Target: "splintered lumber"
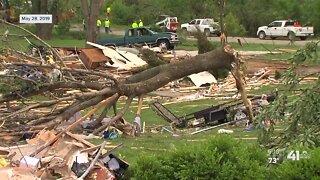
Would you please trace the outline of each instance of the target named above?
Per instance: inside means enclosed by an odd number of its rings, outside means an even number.
[[[115,99],[119,98],[119,95],[117,93],[112,96],[101,102],[102,103],[97,104],[95,108],[89,111],[86,115],[82,117],[72,124],[65,129],[61,132],[53,139],[39,148],[33,153],[30,155],[31,157],[34,156],[46,148],[51,145],[59,139],[63,134],[72,129],[78,125],[83,121],[89,117],[93,114],[99,109],[114,101]]]
[[[268,75],[271,71],[272,70],[268,70],[266,71],[256,80],[257,82],[266,77],[266,75]]]

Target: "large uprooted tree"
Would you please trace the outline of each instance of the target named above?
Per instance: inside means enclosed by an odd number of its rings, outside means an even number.
[[[109,125],[118,120],[124,115],[131,103],[133,98],[155,90],[165,85],[174,80],[187,76],[191,74],[213,69],[230,69],[232,64],[236,59],[233,49],[228,46],[211,51],[185,60],[158,66],[150,68],[126,78],[117,78],[112,74],[105,72],[68,68],[64,67],[62,60],[57,52],[44,42],[55,57],[56,64],[50,65],[42,65],[40,59],[28,56],[18,56],[20,62],[10,63],[5,56],[1,56],[1,69],[12,71],[12,73],[8,73],[0,78],[1,88],[1,94],[0,103],[19,101],[23,102],[31,99],[35,101],[39,95],[46,98],[30,105],[26,104],[19,107],[13,107],[7,106],[14,112],[5,112],[0,119],[2,130],[10,127],[10,131],[6,132],[20,131],[22,126],[24,131],[29,130],[29,131],[38,130],[45,128],[52,129],[56,127],[62,122],[68,119],[76,113],[82,110],[96,105],[97,106],[81,119],[83,120],[101,108],[105,109],[93,124],[98,124],[106,115],[107,110],[112,106],[116,104],[120,97],[127,97],[127,102],[123,109],[112,117],[110,121],[105,125],[96,129],[95,134],[99,133]],[[31,111],[31,110],[48,106],[51,110],[49,112]],[[64,93],[70,90],[79,90],[79,92],[73,93]],[[62,103],[67,104],[66,106],[58,106]],[[30,63],[24,63],[27,59]],[[61,71],[60,77],[58,72],[57,70]],[[36,79],[31,77],[37,76]]]

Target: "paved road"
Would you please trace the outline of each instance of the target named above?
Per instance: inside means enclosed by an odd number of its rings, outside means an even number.
[[[259,38],[237,37],[228,37],[228,42],[238,42],[238,39],[240,39],[242,44],[248,43],[253,44],[269,44],[282,45],[286,45],[290,44],[290,41],[285,37],[281,38],[277,38],[276,40],[269,39],[261,40]],[[304,40],[304,41],[297,38],[297,40],[293,43],[296,45],[304,45],[308,42],[311,42],[311,40]],[[124,31],[116,29],[117,30],[113,30],[111,34],[120,35],[124,35]],[[220,38],[218,37],[210,37],[208,38],[211,42],[212,41],[220,42]],[[190,36],[186,39],[192,40],[196,40],[194,37]]]
[[[242,44],[248,43],[253,44],[269,44],[282,45],[286,45],[290,44],[290,42],[289,40],[285,38],[281,38],[274,40],[270,39],[260,40],[259,38],[255,38],[239,37],[229,37],[227,38],[228,42],[238,42],[238,40],[239,38]],[[307,40],[303,41],[299,39],[298,39],[294,42],[292,42],[296,45],[304,45],[308,42],[311,42],[311,40]],[[210,42],[211,41],[215,41],[220,42],[220,38],[218,37],[209,37]],[[195,38],[191,37],[189,37],[186,39],[195,40]]]

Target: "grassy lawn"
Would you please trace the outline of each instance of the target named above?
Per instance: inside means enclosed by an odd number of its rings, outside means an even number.
[[[235,133],[228,135],[246,143],[257,143],[257,130],[249,132],[243,130],[246,127],[232,127],[230,126],[220,127],[200,133],[193,135],[189,134],[199,129],[195,128],[183,129],[176,129],[175,133],[179,136],[173,136],[170,132],[164,131],[166,130],[161,131],[162,126],[168,128],[166,129],[172,130],[169,123],[159,116],[152,110],[148,108],[148,104],[144,101],[143,107],[146,108],[142,110],[141,119],[146,122],[146,132],[139,137],[135,138],[129,137],[122,137],[106,141],[116,144],[124,143],[124,146],[115,153],[126,161],[130,163],[134,162],[139,156],[157,154],[165,154],[167,152],[173,152],[182,145],[192,146],[206,140],[210,137],[222,136],[218,134],[218,130],[223,128],[226,129],[231,129]],[[182,116],[208,107],[226,102],[223,100],[218,100],[211,98],[213,99],[205,99],[165,105],[171,111],[178,116]],[[269,93],[276,88],[280,89],[285,86],[279,85],[272,85],[270,86],[264,86],[256,90],[249,91],[248,94],[256,94]],[[132,122],[135,116],[137,102],[135,101],[127,112],[124,117],[127,121]],[[98,144],[106,139],[93,139],[91,142]],[[118,106],[119,111],[124,104],[124,100],[121,100]],[[158,127],[159,132],[155,133],[150,132],[151,129]],[[280,125],[275,128],[280,129],[284,128]]]
[[[227,135],[246,143],[257,143],[257,137],[258,131],[256,130],[250,132],[244,131],[244,127],[241,126],[237,127],[226,126],[213,129],[193,135],[189,134],[199,129],[195,128],[183,129],[176,129],[175,133],[179,136],[173,136],[170,132],[164,131],[166,130],[161,131],[162,126],[172,131],[170,124],[148,107],[148,103],[144,101],[141,117],[142,121],[146,121],[146,132],[139,137],[134,138],[132,137],[125,137],[123,136],[119,138],[111,140],[107,139],[108,143],[117,144],[124,143],[124,146],[115,153],[117,155],[121,157],[128,162],[133,164],[139,156],[161,154],[165,155],[166,152],[175,152],[178,147],[185,146],[192,146],[202,142],[211,137],[222,136],[218,134],[218,129],[231,129],[235,133]],[[204,99],[164,105],[177,116],[182,116],[208,107],[212,105],[222,104],[227,101],[221,100],[217,100],[213,98],[208,99]],[[254,90],[248,91],[248,94],[257,94],[270,93],[272,90],[279,89],[280,91],[286,87],[285,85],[266,85]],[[137,103],[135,100],[124,117],[127,121],[132,122],[135,116]],[[284,128],[284,124],[278,124],[275,128],[277,133],[280,133]],[[91,142],[99,144],[106,139],[92,139]],[[125,101],[121,100],[118,106],[119,111],[124,104]],[[299,88],[309,87],[310,84],[299,85]],[[156,133],[150,132],[152,128],[157,128],[158,132]],[[293,100],[297,96],[292,94],[289,99]]]

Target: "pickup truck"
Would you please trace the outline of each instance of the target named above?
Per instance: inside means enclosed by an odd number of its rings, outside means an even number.
[[[161,15],[158,17],[158,21],[155,24],[159,26],[166,32],[176,32],[176,31],[178,27],[178,21],[177,17],[173,17],[166,15]]]
[[[125,32],[125,36],[120,38],[110,38],[98,40],[97,41],[96,43],[101,45],[108,46],[129,46],[134,44],[138,44],[145,45],[145,44],[152,45],[156,45],[160,47],[162,49],[171,49],[179,43],[179,41],[178,37],[176,33],[168,32],[157,33],[145,27],[139,27],[137,28],[131,28],[129,29]]]
[[[194,19],[192,20],[188,23],[181,24],[181,27],[182,31],[190,33],[194,33],[197,32],[197,28],[198,29],[207,36],[211,36],[209,35],[214,34],[220,37],[221,33],[218,23],[213,20],[214,19],[207,18],[205,19]]]
[[[290,41],[291,40],[295,40],[295,37],[300,37],[301,40],[305,40],[306,38],[310,36],[314,36],[314,28],[311,26],[302,27],[301,25],[294,21],[290,20],[277,20],[279,21],[274,21],[267,26],[262,26],[258,28],[257,35],[260,39],[265,39],[268,35],[272,39],[274,39],[278,37],[288,37]]]

